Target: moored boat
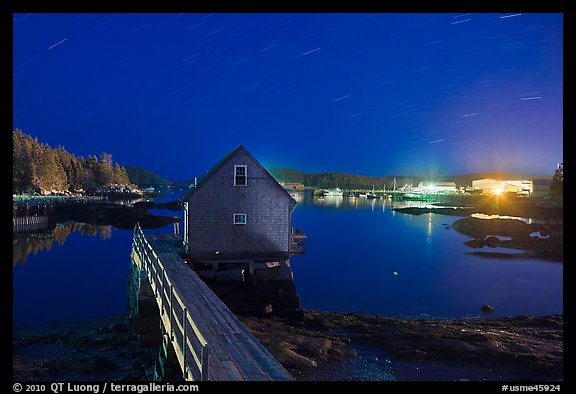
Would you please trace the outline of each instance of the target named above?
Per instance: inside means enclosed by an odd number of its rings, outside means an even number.
[[[324,193],[324,196],[343,196],[343,192],[340,188],[336,187],[337,188],[332,188],[328,190],[328,191]]]

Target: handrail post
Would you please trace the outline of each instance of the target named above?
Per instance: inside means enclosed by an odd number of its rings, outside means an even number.
[[[173,291],[173,286],[174,285],[170,284],[170,303],[169,310],[170,308],[169,314],[170,312],[169,319],[169,326],[170,324],[169,331],[169,337],[172,342],[173,338]]]
[[[206,344],[202,346],[201,353],[201,381],[207,381],[209,377],[208,376],[209,351],[208,345]]]
[[[182,347],[183,355],[183,376],[186,381],[187,375],[187,329],[186,331],[187,323],[187,309],[185,306],[183,309],[183,323],[182,321],[183,331]]]
[[[165,267],[162,267],[162,283],[160,295],[161,307],[161,315],[164,315],[166,311],[164,310],[166,309],[164,301],[165,285]]]

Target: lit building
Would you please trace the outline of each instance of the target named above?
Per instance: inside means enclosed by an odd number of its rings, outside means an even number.
[[[417,188],[420,191],[430,193],[436,193],[457,192],[456,182],[420,182]]]
[[[473,189],[482,190],[484,194],[498,194],[504,192],[516,193],[522,195],[531,195],[533,191],[533,184],[532,180],[506,180],[484,179],[474,180],[472,182]]]

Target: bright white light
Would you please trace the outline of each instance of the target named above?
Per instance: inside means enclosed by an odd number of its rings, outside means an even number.
[[[495,189],[495,194],[497,195],[501,195],[503,193],[503,189],[502,188],[499,188]]]

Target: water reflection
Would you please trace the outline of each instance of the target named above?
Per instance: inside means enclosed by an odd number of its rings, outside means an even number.
[[[391,207],[391,200],[361,198],[363,197],[349,198],[346,196],[314,196],[310,193],[306,193],[298,202],[308,205],[312,205],[321,206],[329,208],[370,208],[373,212],[375,208],[381,207],[385,210],[384,206]]]
[[[381,209],[383,213],[387,209],[396,208],[416,207],[427,208],[437,208],[439,207],[426,201],[377,198],[358,197],[350,198],[346,195],[342,196],[315,196],[311,192],[299,193],[298,195],[297,202],[301,205],[307,205],[320,206],[328,208],[348,209],[361,208],[370,208],[373,213],[377,209]]]
[[[50,230],[38,232],[26,233],[13,233],[13,268],[17,263],[24,264],[31,253],[36,254],[41,251],[49,251],[55,241],[61,247],[65,241],[72,233],[77,232],[84,235],[97,236],[101,239],[109,239],[111,235],[112,226],[95,225],[83,223],[60,223]]]
[[[491,215],[479,213],[476,213],[471,215],[471,217],[482,219],[510,219],[521,220],[527,223],[527,224],[531,224],[533,222],[533,218],[527,218],[516,216],[496,215],[498,214]]]
[[[462,217],[427,212],[419,215],[399,213],[392,208],[411,207],[440,207],[429,202],[400,200],[336,197],[320,199],[307,192],[303,201],[293,213],[293,219],[311,240],[305,256],[292,256],[291,265],[302,308],[337,311],[356,311],[393,316],[418,316],[422,314],[447,317],[475,316],[481,313],[480,305],[489,304],[497,308],[496,315],[534,314],[543,315],[562,311],[562,266],[550,264],[537,258],[519,254],[511,258],[488,258],[483,254],[471,254],[469,247],[464,244],[468,237],[452,230],[452,224]],[[503,255],[507,250],[489,249]],[[510,278],[518,278],[528,282],[519,283]]]

